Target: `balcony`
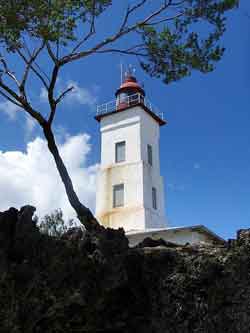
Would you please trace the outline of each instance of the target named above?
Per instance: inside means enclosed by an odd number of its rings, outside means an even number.
[[[156,120],[162,125],[166,123],[164,119],[164,117],[163,112],[161,112],[147,99],[141,94],[139,93],[135,93],[137,94],[130,95],[122,98],[122,100],[118,101],[117,99],[98,106],[97,107],[96,119],[99,121],[100,119],[106,115],[112,114],[135,106],[142,106],[144,110],[148,113]]]

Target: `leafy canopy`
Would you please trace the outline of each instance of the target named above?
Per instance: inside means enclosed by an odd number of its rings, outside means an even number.
[[[125,19],[116,34],[108,36],[108,38],[93,46],[90,53],[94,52],[109,52],[104,46],[113,45],[119,39],[128,34],[134,33],[137,43],[128,49],[111,49],[114,51],[138,56],[142,68],[152,76],[162,77],[166,84],[180,79],[190,74],[192,70],[198,70],[205,73],[213,70],[216,62],[221,59],[224,49],[220,44],[220,39],[225,31],[226,23],[225,12],[237,6],[239,0],[161,0],[154,1],[146,0],[130,1],[130,5],[124,15]],[[112,10],[113,4],[112,0],[13,0],[9,1],[0,0],[0,44],[5,50],[14,52],[19,48],[24,48],[23,38],[26,36],[59,46],[65,46],[75,41],[79,42],[79,32],[89,26],[91,31],[86,40],[93,34],[99,33],[95,29],[95,21],[104,11]],[[89,53],[78,47],[77,52],[73,52],[64,57],[65,62],[78,59]],[[148,9],[147,5],[151,6],[151,18],[147,19],[150,15],[140,20],[139,15]],[[206,26],[200,26],[205,22]],[[81,44],[83,45],[84,37]]]
[[[147,49],[148,57],[147,62],[141,61],[142,67],[153,76],[159,77],[163,76],[165,83],[169,83],[191,74],[191,70],[195,69],[204,73],[212,71],[215,63],[221,59],[225,49],[219,45],[219,41],[226,29],[226,19],[224,15],[227,10],[231,9],[237,5],[237,1],[233,0],[216,1],[214,0],[188,0],[183,8],[180,16],[175,18],[170,26],[165,25],[162,30],[158,30],[153,26],[143,28],[143,39]],[[207,23],[206,27],[199,25],[199,32],[195,27],[200,23]]]
[[[68,41],[77,40],[76,31],[77,25],[79,21],[86,23],[93,15],[97,17],[111,4],[111,0],[102,0],[96,1],[88,0],[74,1],[66,0],[57,0],[53,1],[37,0],[28,1],[23,0],[11,1],[4,1],[0,0],[0,42],[4,43],[13,50],[17,47],[22,47],[22,35],[28,33],[30,36],[52,42],[60,41],[59,42],[65,45]]]

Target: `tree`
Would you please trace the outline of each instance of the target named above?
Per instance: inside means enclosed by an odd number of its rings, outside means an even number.
[[[54,237],[60,237],[65,233],[71,228],[73,227],[77,227],[76,223],[71,219],[66,223],[63,217],[63,212],[59,209],[60,210],[56,210],[49,215],[45,215],[42,219],[39,220],[38,217],[35,217],[35,220],[38,226],[41,233],[44,234]]]
[[[119,7],[112,0],[14,0],[10,1],[0,0],[0,95],[17,106],[38,122],[42,129],[62,180],[70,203],[78,217],[87,229],[98,228],[98,223],[94,218],[90,210],[82,204],[76,194],[70,177],[59,152],[53,132],[53,123],[58,106],[74,87],[69,87],[64,91],[58,94],[56,89],[58,76],[61,70],[72,63],[95,54],[112,53],[118,53],[136,56],[143,69],[152,76],[162,78],[165,83],[176,81],[190,74],[194,69],[206,73],[212,71],[216,62],[220,60],[225,50],[220,45],[220,39],[225,31],[226,23],[225,12],[237,6],[238,0],[161,0],[153,1],[149,0],[127,1],[130,3],[126,9],[123,2],[119,8],[124,10],[117,30],[103,38],[97,28],[97,21],[101,20],[104,13]],[[47,117],[32,104],[30,97],[31,83],[35,78],[39,81],[42,87],[46,90],[50,111]],[[16,75],[12,68],[16,58],[22,60],[23,66],[22,71]],[[119,41],[125,37],[128,41],[130,46],[126,48],[121,47]],[[44,57],[49,61],[51,67],[44,70],[42,67]]]

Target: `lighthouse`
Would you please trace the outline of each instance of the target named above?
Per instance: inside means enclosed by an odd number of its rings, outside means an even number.
[[[202,224],[187,226],[186,220],[184,226],[170,227],[165,216],[165,205],[163,180],[160,173],[160,154],[159,150],[160,130],[166,123],[162,115],[148,100],[144,89],[138,82],[135,76],[129,72],[117,90],[113,101],[98,106],[95,118],[100,123],[101,143],[101,159],[99,173],[97,179],[96,212],[96,217],[103,226],[113,228],[124,228],[130,246],[136,246],[146,238],[170,242],[182,245],[203,243],[223,245],[226,241]]]
[[[160,174],[160,159],[159,152],[160,128],[166,124],[162,114],[157,111],[148,100],[145,91],[133,74],[127,73],[124,80],[115,94],[115,100],[98,106],[96,120],[100,123],[101,143],[101,157],[100,168],[97,180],[96,216],[100,223],[106,227],[117,228],[122,227],[126,231],[136,230],[140,231],[150,229],[167,227],[165,212],[164,189],[163,180]]]

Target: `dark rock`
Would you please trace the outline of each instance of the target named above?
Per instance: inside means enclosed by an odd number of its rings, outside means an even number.
[[[16,260],[17,262],[21,262],[27,258],[32,256],[35,258],[39,241],[41,237],[38,227],[36,225],[35,221],[33,221],[33,215],[36,209],[34,206],[26,206],[22,207],[18,213],[17,218],[13,243],[11,250],[10,256]]]
[[[62,239],[67,240],[74,241],[78,241],[83,239],[86,233],[87,232],[82,229],[84,228],[77,227],[73,227],[68,230],[62,235]]]
[[[104,229],[102,233],[98,234],[95,235],[96,239],[97,246],[105,256],[109,257],[115,255],[123,253],[124,255],[128,249],[128,240],[123,229],[121,228],[117,230],[112,229],[110,228],[106,228],[108,229]]]
[[[149,237],[147,237],[141,242],[137,245],[138,248],[151,247],[163,246],[167,247],[171,247],[173,248],[178,247],[178,245],[174,243],[165,241],[166,240],[159,238],[161,239],[153,239]]]
[[[239,231],[238,229],[237,236],[237,241],[238,245],[249,246],[250,246],[250,229],[240,229]]]
[[[235,239],[228,239],[227,244],[227,245],[229,248],[233,248],[233,247],[237,246],[237,240]]]
[[[92,254],[96,249],[96,241],[87,231],[84,238],[79,243],[79,247],[84,254]]]
[[[19,213],[18,214],[18,220],[16,224],[16,233],[15,235],[16,239],[26,237],[28,234],[29,236],[34,233],[38,231],[38,228],[37,228],[35,223],[32,218],[33,218],[34,213],[36,210],[36,208],[32,206],[25,206],[21,208]]]
[[[9,255],[13,246],[14,239],[15,235],[15,231],[18,215],[18,210],[14,208],[10,208],[9,210],[4,212],[0,212],[0,276],[5,273],[5,271],[9,265]]]
[[[228,242],[226,246],[179,246],[159,240],[146,239],[136,248],[129,249],[127,239],[122,229],[116,230],[100,228],[83,236],[79,230],[73,230],[63,239],[41,235],[32,218],[34,211],[33,207],[26,206],[19,211],[12,209],[0,214],[0,332],[26,333],[83,332],[94,333],[98,332],[145,333],[211,333],[250,333],[250,253],[249,249],[250,229],[239,231],[237,240]]]
[[[10,208],[9,210],[4,212],[0,212],[0,247],[8,248],[11,244],[13,240],[15,234],[15,230],[17,222],[18,216],[18,210],[14,208]]]

